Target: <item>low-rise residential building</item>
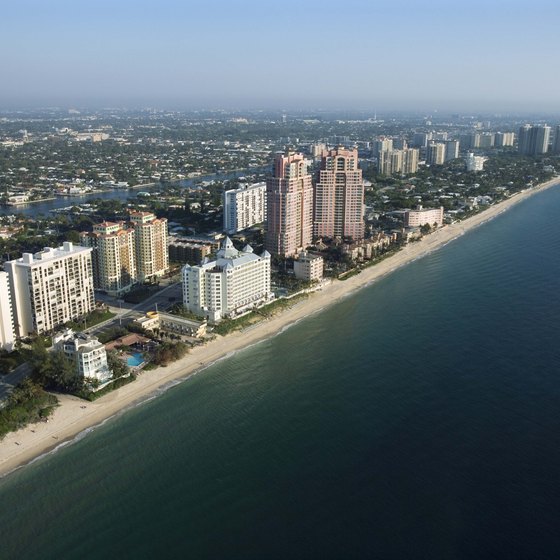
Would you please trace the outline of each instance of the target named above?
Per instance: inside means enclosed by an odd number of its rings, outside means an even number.
[[[438,208],[428,208],[424,209],[421,205],[415,210],[406,210],[404,214],[404,223],[405,227],[419,227],[423,225],[427,225],[439,227],[443,225],[443,216],[444,210],[443,206]]]
[[[135,320],[134,323],[148,331],[153,331],[157,329],[162,331],[174,333],[191,337],[199,338],[203,337],[206,333],[207,324],[206,320],[196,320],[169,313],[157,312],[148,312],[146,315]]]
[[[294,273],[296,278],[302,280],[309,282],[320,282],[323,278],[324,261],[321,256],[312,254],[305,251],[302,251],[294,262]]]
[[[53,349],[57,351],[63,351],[65,355],[71,362],[75,364],[77,374],[85,379],[91,380],[95,380],[101,383],[108,382],[112,377],[112,373],[107,362],[107,355],[105,347],[96,337],[82,333],[75,333],[70,329],[66,329],[65,331],[53,337]]]
[[[270,255],[266,250],[259,256],[253,253],[253,249],[248,245],[241,251],[237,250],[230,239],[226,238],[217,254],[217,259],[197,266],[185,265],[182,270],[183,304],[187,310],[214,323],[225,317],[236,316],[271,300],[273,296],[270,287]]]
[[[214,246],[211,244],[198,243],[182,240],[179,238],[170,237],[168,248],[170,261],[175,262],[193,264],[200,264],[204,259],[206,257],[212,253]]]

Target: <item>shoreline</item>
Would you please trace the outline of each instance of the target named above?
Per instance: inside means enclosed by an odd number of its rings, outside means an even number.
[[[307,317],[315,314],[406,265],[429,254],[471,230],[501,214],[529,197],[560,184],[560,178],[556,177],[547,182],[519,193],[465,220],[448,225],[413,243],[375,265],[363,268],[361,272],[343,281],[334,281],[295,305],[248,330],[235,332],[194,349],[182,359],[167,366],[139,374],[136,380],[92,402],[87,402],[70,395],[58,395],[60,405],[48,421],[30,425],[15,432],[7,434],[0,444],[0,479],[83,437],[93,429],[137,406],[154,398],[179,383],[236,352],[253,346],[278,334]]]

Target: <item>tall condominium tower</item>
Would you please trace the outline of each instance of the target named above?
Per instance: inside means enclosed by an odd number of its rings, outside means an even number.
[[[228,234],[233,234],[265,221],[266,217],[266,183],[262,182],[243,186],[239,188],[225,191],[223,197],[223,223],[224,231]]]
[[[340,147],[330,151],[322,159],[315,187],[315,197],[314,232],[317,237],[325,237],[336,238],[349,237],[355,240],[363,239],[364,234],[363,204],[364,198],[364,186],[362,176],[362,172],[358,167],[358,154],[357,149],[349,150]]]
[[[143,283],[164,275],[169,269],[168,242],[167,219],[163,218],[157,219],[154,214],[147,212],[134,212],[129,215],[134,228],[136,253],[136,261],[138,280]]]
[[[495,147],[502,147],[513,146],[514,142],[515,136],[513,132],[497,132],[495,135]]]
[[[551,128],[546,125],[540,126],[534,126],[527,124],[519,128],[518,145],[518,150],[520,154],[533,156],[546,153],[548,150],[548,146]]]
[[[436,142],[429,142],[427,148],[426,163],[433,165],[442,165],[445,161],[445,150],[446,146],[444,143]]]
[[[14,312],[11,295],[9,287],[9,277],[6,272],[0,271],[0,348],[8,351],[12,351],[14,347],[16,336],[14,325]]]
[[[131,228],[126,229],[123,223],[102,222],[104,223],[94,225],[92,233],[84,232],[80,234],[81,245],[93,248],[92,257],[95,289],[107,292],[108,294],[117,296],[130,290],[137,280],[135,249],[135,231]]]
[[[311,175],[308,173],[307,164],[302,154],[288,152],[284,155],[277,153],[273,166],[273,174],[266,179],[267,196],[267,229],[265,245],[267,250],[272,254],[284,256],[293,256],[311,244],[313,229],[313,188]]]
[[[560,154],[560,125],[557,125],[555,128],[554,138],[553,151],[554,154]]]
[[[458,140],[447,140],[445,143],[445,162],[456,159],[459,157],[459,150],[460,144]]]
[[[17,335],[23,337],[35,332],[40,333],[47,332],[71,320],[77,319],[94,308],[94,295],[91,248],[75,246],[70,242],[65,242],[61,248],[47,248],[35,254],[25,253],[21,258],[6,262],[4,266],[9,276],[11,297],[15,310],[15,326]]]

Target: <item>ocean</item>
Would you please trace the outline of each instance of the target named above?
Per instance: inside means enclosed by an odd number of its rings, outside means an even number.
[[[197,559],[556,559],[560,557],[560,203],[560,187],[531,198],[426,257],[403,268],[263,342],[220,361],[163,394],[111,420],[74,443],[0,480],[0,559],[192,558]]]

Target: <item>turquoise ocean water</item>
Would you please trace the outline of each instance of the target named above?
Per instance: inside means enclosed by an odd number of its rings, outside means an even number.
[[[103,425],[72,445],[0,480],[0,559],[208,558],[429,559],[559,559],[560,553],[560,187],[538,195],[439,250],[266,341],[219,362],[162,395]]]

